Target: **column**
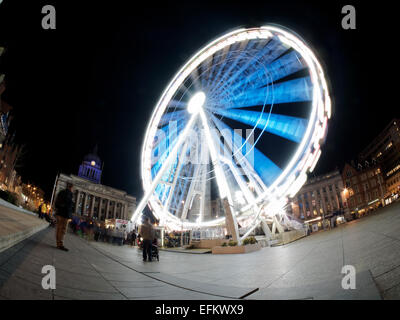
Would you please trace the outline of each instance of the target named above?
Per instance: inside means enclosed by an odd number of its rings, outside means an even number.
[[[128,220],[127,211],[127,206],[125,203],[123,206],[123,211],[124,219],[127,220]]]
[[[113,217],[115,220],[116,218],[116,213],[117,203],[115,200],[114,202]]]
[[[77,190],[77,195],[75,204],[74,213],[77,214],[78,212],[80,198],[81,192],[80,190]]]
[[[85,193],[85,197],[83,203],[83,208],[82,215],[85,215],[86,211],[86,207],[87,203],[88,195],[89,194]]]
[[[93,217],[94,215],[94,211],[95,197],[96,196],[92,195],[92,201],[91,205],[90,212],[89,216]]]
[[[109,220],[109,213],[110,199],[107,199],[106,210],[106,216],[105,214],[107,220],[108,218]]]
[[[302,208],[302,212],[305,220],[307,220],[310,218],[307,215],[307,213],[305,201],[304,194],[301,195]],[[301,216],[301,211],[300,213],[300,218]],[[311,216],[312,218],[312,215]]]
[[[101,212],[102,208],[102,204],[103,198],[100,197],[99,199],[98,214],[98,219],[101,220],[102,214]]]
[[[320,189],[321,195],[321,197],[324,215],[327,213],[327,205],[325,201],[325,195],[323,191],[324,188],[322,188]]]

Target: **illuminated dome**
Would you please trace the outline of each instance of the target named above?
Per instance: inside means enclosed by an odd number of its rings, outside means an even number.
[[[84,158],[82,163],[79,168],[78,176],[93,182],[96,183],[100,183],[102,171],[102,164],[101,160],[97,154],[97,145],[96,145],[92,153],[87,154]]]

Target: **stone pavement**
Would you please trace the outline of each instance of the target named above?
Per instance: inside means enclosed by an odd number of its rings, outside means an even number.
[[[1,252],[41,230],[42,230],[48,226],[47,222],[38,218],[36,214],[15,206],[1,199],[0,200],[0,252]]]
[[[241,255],[188,254],[177,252],[160,251],[160,261],[142,262],[140,251],[136,248],[115,246],[103,243],[88,242],[73,235],[67,234],[66,245],[71,251],[65,252],[55,249],[54,229],[49,228],[0,254],[0,298],[5,299],[183,299],[370,299],[400,299],[400,202],[381,209],[374,214],[328,231],[315,234],[284,246],[263,248],[259,251]],[[49,291],[41,288],[41,267],[47,263],[56,267],[57,288]],[[344,265],[353,265],[356,269],[356,290],[344,290],[341,286],[342,277],[341,270]]]

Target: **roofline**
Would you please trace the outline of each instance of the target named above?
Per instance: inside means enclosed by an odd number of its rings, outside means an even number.
[[[384,133],[388,131],[391,126],[392,126],[393,122],[400,122],[400,119],[398,118],[392,118],[392,119],[386,127],[382,130],[381,131],[366,147],[358,154],[361,155],[366,153],[366,150],[370,149],[371,146],[375,145],[377,140],[379,140]]]
[[[115,191],[119,193],[124,193],[122,194],[133,198],[136,200],[136,197],[127,193],[126,191],[118,189],[98,183],[95,183],[91,181],[73,174],[67,175],[69,174],[61,173],[60,172],[60,176],[62,175],[66,177],[72,178],[76,178],[79,180],[81,180],[86,183],[89,183],[95,186],[101,186],[110,191]]]

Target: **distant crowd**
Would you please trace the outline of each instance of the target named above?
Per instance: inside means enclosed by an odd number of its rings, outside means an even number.
[[[86,238],[90,240],[98,241],[121,245],[128,244],[134,246],[136,243],[137,235],[135,231],[127,232],[125,228],[116,228],[111,227],[107,228],[104,224],[100,225],[96,222],[89,218],[73,217],[69,225],[70,228],[73,233]]]

